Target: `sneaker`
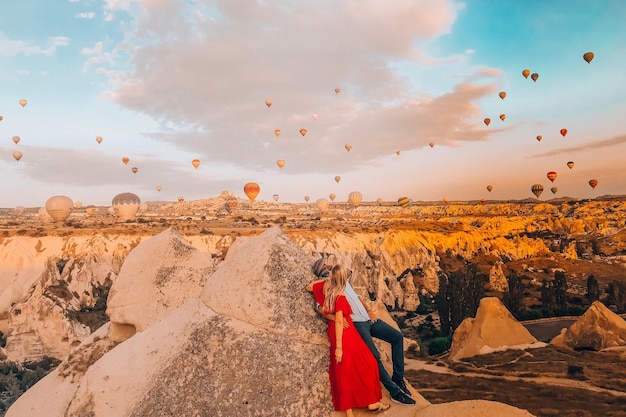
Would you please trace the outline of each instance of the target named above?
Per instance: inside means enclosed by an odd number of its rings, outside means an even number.
[[[393,381],[406,395],[410,397],[411,395],[411,393],[403,379],[401,380],[395,381],[395,380]]]
[[[400,391],[396,394],[391,396],[392,401],[403,404],[412,405],[416,403],[414,399],[407,395],[402,391]]]

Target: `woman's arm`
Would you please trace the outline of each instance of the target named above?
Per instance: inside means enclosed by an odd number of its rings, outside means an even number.
[[[308,292],[313,292],[313,286],[318,283],[321,282],[325,281],[325,279],[322,279],[314,281],[306,285],[306,287],[305,287]]]
[[[344,326],[344,322],[343,311],[340,310],[335,313],[335,336],[336,340],[335,357],[337,363],[341,362],[343,354],[342,345],[342,339]]]

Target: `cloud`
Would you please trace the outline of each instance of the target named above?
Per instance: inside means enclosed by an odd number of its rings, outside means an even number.
[[[599,141],[591,142],[576,146],[555,149],[548,152],[541,153],[535,154],[530,157],[535,158],[547,157],[564,154],[570,154],[570,153],[588,150],[596,150],[609,147],[620,145],[626,143],[626,135],[623,135]]]
[[[93,12],[83,12],[75,15],[75,18],[82,19],[92,19],[95,17],[95,13]]]
[[[27,56],[34,55],[46,55],[50,56],[56,53],[58,47],[66,47],[69,43],[69,38],[63,36],[51,37],[48,38],[48,45],[43,47],[39,45],[29,44],[23,41],[9,39],[2,33],[0,33],[0,56],[7,56],[14,57],[12,56],[23,55]]]

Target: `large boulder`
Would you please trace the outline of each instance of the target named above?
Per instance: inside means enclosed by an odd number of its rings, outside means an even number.
[[[626,346],[626,321],[610,310],[599,301],[595,301],[579,319],[568,328],[560,331],[562,332],[550,341],[550,345],[572,349],[587,349],[600,350],[608,348]]]
[[[524,326],[515,319],[498,298],[494,297],[486,297],[481,299],[475,318],[466,318],[454,332],[449,358],[453,360],[457,360],[504,349],[546,346],[535,339]]]

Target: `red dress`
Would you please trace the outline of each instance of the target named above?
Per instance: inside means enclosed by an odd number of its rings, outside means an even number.
[[[335,334],[335,321],[328,319],[328,334],[330,342],[330,354],[329,375],[332,399],[336,412],[354,408],[363,408],[378,402],[382,397],[378,365],[377,361],[354,326],[350,317],[352,310],[345,296],[341,295],[336,298],[335,312],[342,311],[344,319],[348,322],[349,327],[343,329],[342,342],[343,356],[341,362],[337,364],[335,358],[336,339]],[[313,285],[313,294],[317,302],[322,306],[324,301],[324,294],[323,290],[324,282]]]

